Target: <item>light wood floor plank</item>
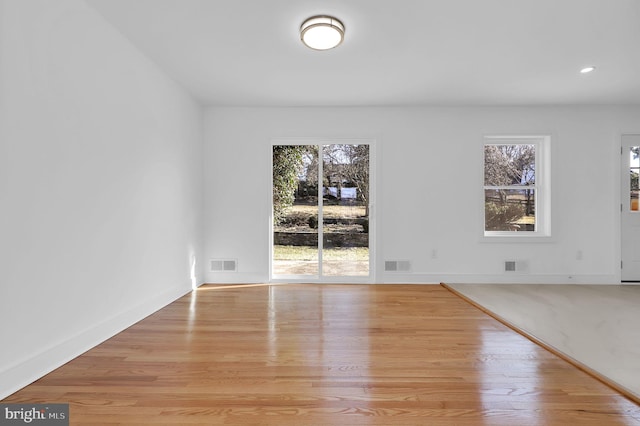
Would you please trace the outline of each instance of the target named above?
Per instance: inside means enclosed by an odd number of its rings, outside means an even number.
[[[203,286],[1,402],[70,402],[71,425],[134,425],[155,424],[194,425],[537,425],[640,425],[640,407],[616,392],[478,310],[440,286],[418,285],[300,285]]]

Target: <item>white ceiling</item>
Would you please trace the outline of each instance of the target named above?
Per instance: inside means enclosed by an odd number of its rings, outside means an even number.
[[[86,0],[143,52],[204,104],[231,106],[508,105],[611,104],[640,104],[640,0]],[[345,42],[335,50],[320,52],[307,49],[299,40],[299,26],[305,18],[318,14],[332,14],[343,21],[346,27]],[[596,65],[597,71],[581,75],[578,70],[587,65]]]

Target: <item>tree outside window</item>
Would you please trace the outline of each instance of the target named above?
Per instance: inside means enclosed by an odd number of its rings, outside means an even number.
[[[485,216],[484,227],[485,233],[498,232],[536,232],[537,224],[536,216],[538,189],[536,185],[536,144],[522,143],[493,143],[484,145],[484,184]]]

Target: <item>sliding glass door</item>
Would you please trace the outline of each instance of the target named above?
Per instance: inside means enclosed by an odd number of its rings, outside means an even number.
[[[369,224],[370,220],[370,143],[327,143],[314,145],[274,145],[272,153],[273,193],[273,242],[271,262],[272,278],[313,279],[324,279],[330,277],[341,277],[366,278],[370,276]]]

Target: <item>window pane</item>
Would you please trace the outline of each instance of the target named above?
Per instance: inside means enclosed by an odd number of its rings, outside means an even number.
[[[635,146],[637,147],[630,147],[630,167],[635,168],[639,168],[640,166],[640,157],[639,159],[640,153],[640,147]]]
[[[334,144],[323,146],[323,258],[322,271],[325,276],[369,276],[369,213],[368,209],[369,175],[369,145]]]
[[[639,169],[637,168],[630,168],[630,188],[632,192],[635,191],[637,192],[639,188],[639,183],[638,179],[639,175]]]
[[[485,189],[485,231],[535,231],[535,191],[532,189]]]
[[[631,211],[639,211],[639,196],[640,190],[639,185],[640,163],[640,147],[630,147],[629,157],[630,171],[630,203],[629,207]]]
[[[279,145],[273,147],[273,198],[274,222],[273,271],[273,275],[319,275],[318,237],[318,215],[317,178],[318,156],[317,149],[312,146],[297,146]]]
[[[531,185],[535,185],[535,145],[531,144],[519,144],[507,145],[489,144],[484,146],[484,186],[510,186]]]

